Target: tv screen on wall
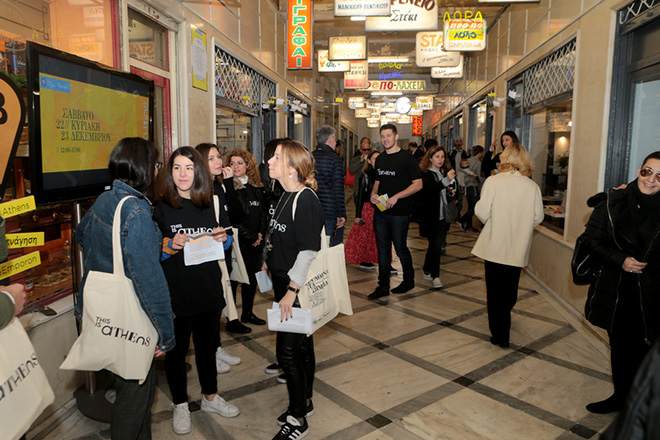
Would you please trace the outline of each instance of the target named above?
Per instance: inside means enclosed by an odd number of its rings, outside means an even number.
[[[38,204],[55,203],[80,200],[97,196],[111,185],[107,168],[110,152],[122,137],[140,137],[151,140],[153,136],[153,82],[132,74],[114,70],[73,55],[31,42],[27,49],[29,126],[30,134],[30,176],[31,190]]]

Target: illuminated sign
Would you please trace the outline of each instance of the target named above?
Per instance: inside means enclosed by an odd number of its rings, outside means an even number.
[[[415,136],[421,136],[423,132],[423,117],[421,116],[413,116],[412,119],[413,119],[412,124],[413,124],[412,131],[412,135]]]
[[[350,61],[350,71],[344,73],[344,89],[355,89],[357,88],[362,89],[368,86],[368,63],[365,59],[365,61]]]
[[[416,107],[417,109],[426,110],[432,110],[433,106],[433,96],[425,96],[423,97],[417,97],[416,100]]]
[[[365,28],[366,31],[399,31],[408,30],[417,31],[438,29],[438,9],[436,0],[418,0],[407,2],[404,5],[402,0],[396,1],[392,0],[391,15],[387,17],[367,17]]]
[[[380,118],[378,117],[374,118],[367,118],[367,124],[368,128],[376,128],[380,127]]]
[[[371,117],[371,113],[370,109],[364,108],[356,108],[355,111],[355,117],[358,118],[369,118]]]
[[[422,116],[423,114],[423,109],[416,108],[412,108],[408,114],[408,115],[413,116]]]
[[[397,124],[411,124],[413,121],[411,116],[407,115],[400,115],[397,120]]]
[[[367,58],[367,40],[366,36],[337,36],[329,38],[329,60],[337,61],[338,60],[363,60]]]
[[[335,0],[334,5],[334,16],[390,16],[390,0]]]
[[[418,32],[416,35],[416,65],[420,67],[456,67],[460,62],[461,54],[456,52],[448,52],[443,49],[443,32],[437,31],[429,31],[427,32]]]
[[[355,104],[357,105],[362,104],[363,106],[364,102],[364,98],[362,97],[349,97],[348,99],[348,103],[351,104]]]
[[[386,81],[374,80],[368,82],[368,85],[366,85],[366,89],[372,91],[387,91],[426,90],[426,80],[400,80]]]
[[[433,67],[431,70],[431,77],[434,78],[444,79],[459,78],[463,78],[463,67],[464,65],[463,60],[463,56],[461,56],[461,60],[459,65],[455,67]]]
[[[350,70],[350,61],[329,61],[328,56],[328,50],[318,50],[317,54],[318,56],[318,72],[346,72]]]
[[[483,51],[486,47],[486,34],[487,26],[485,20],[452,20],[444,22],[444,41],[443,43],[445,51]]]
[[[541,0],[478,0],[478,4],[514,4],[535,3],[540,3]]]
[[[287,67],[290,69],[312,69],[312,59],[311,55],[312,51],[312,0],[290,0],[288,4],[288,28]]]

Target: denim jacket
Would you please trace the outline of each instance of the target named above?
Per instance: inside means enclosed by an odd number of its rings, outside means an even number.
[[[135,196],[124,203],[121,212],[121,233],[120,238],[126,277],[131,279],[140,303],[159,335],[158,347],[164,352],[173,348],[175,344],[173,321],[173,315],[168,287],[160,262],[162,235],[152,219],[152,204],[133,188],[121,181],[115,180],[112,185],[112,189],[100,195],[75,230],[75,239],[83,246],[85,272],[78,293],[75,312],[78,319],[82,317],[82,294],[87,275],[90,270],[109,272],[113,271],[112,242],[112,226],[115,210],[120,200],[126,196]]]

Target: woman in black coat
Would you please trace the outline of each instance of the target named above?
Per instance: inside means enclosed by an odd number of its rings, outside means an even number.
[[[595,275],[589,290],[585,311],[587,319],[593,324],[608,331],[611,349],[611,359],[614,394],[605,400],[587,405],[589,411],[597,413],[607,413],[620,410],[630,389],[635,374],[645,355],[660,333],[660,250],[660,151],[648,155],[638,173],[638,178],[623,189],[607,191],[606,199],[597,205],[588,222],[585,233],[585,245],[599,260],[602,267]]]

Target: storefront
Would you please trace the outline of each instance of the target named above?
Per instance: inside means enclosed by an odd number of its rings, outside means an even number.
[[[289,137],[302,143],[310,149],[312,145],[311,132],[311,113],[308,104],[295,95],[289,94],[287,97],[288,104],[287,119],[287,132]]]
[[[468,138],[468,142],[466,146],[468,149],[475,145],[480,145],[487,149],[490,146],[492,137],[493,121],[493,101],[491,97],[485,96],[470,106]]]

